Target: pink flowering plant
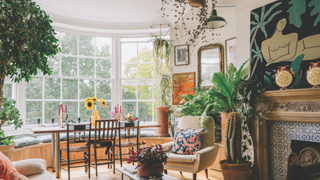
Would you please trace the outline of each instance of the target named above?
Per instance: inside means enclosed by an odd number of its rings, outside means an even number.
[[[138,162],[138,167],[142,165],[146,165],[147,166],[155,164],[159,164],[166,163],[167,161],[167,152],[168,152],[173,148],[171,147],[163,148],[162,145],[156,145],[149,147],[146,146],[145,143],[141,142],[144,146],[140,148],[136,151],[132,150],[129,151],[129,160],[126,162],[129,164],[133,162]]]

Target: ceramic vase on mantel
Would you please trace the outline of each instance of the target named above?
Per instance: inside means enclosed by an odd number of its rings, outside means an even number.
[[[94,126],[95,126],[95,120],[100,120],[99,111],[92,111],[91,121],[91,125]],[[99,126],[99,124],[96,125]]]

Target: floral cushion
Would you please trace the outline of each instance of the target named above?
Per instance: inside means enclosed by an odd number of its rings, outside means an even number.
[[[177,127],[175,127],[174,142],[173,148],[172,149],[172,153],[182,154],[183,155],[194,155],[201,147],[201,141],[202,135],[205,129],[204,128],[196,130],[194,129],[189,128],[187,129],[181,129]]]

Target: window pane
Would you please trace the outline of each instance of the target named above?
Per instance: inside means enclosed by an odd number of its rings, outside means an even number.
[[[12,99],[12,84],[4,84],[3,89],[3,97],[6,97]]]
[[[138,93],[139,99],[147,100],[151,100],[153,99],[152,96],[152,89],[153,89],[151,85],[144,85],[142,86],[138,86]]]
[[[80,114],[81,122],[89,122],[89,118],[91,117],[92,113],[92,111],[91,110],[87,110],[86,106],[85,108],[85,102],[83,101],[78,102],[80,103]]]
[[[136,63],[137,61],[137,44],[135,43],[122,43],[121,48],[122,46],[121,51],[121,57],[122,63]]]
[[[138,112],[139,120],[143,122],[148,122],[152,121],[152,108],[153,110],[152,102],[138,102]]]
[[[112,87],[111,81],[101,80],[97,80],[96,83],[96,87],[97,97],[101,99],[101,98],[105,100],[111,100],[111,88],[112,90],[111,85]]]
[[[139,78],[153,78],[152,72],[153,70],[153,64],[140,64],[139,67],[138,72],[139,70]]]
[[[79,71],[80,77],[94,77],[94,59],[90,58],[79,58]]]
[[[45,101],[44,104],[44,122],[47,123],[51,123],[51,119],[54,118],[55,118],[55,123],[58,123],[59,121],[58,116],[58,112],[60,104],[60,101]],[[65,112],[64,106],[63,109]]]
[[[37,120],[38,118],[42,119],[42,101],[26,101],[26,124],[37,124]]]
[[[74,102],[75,101],[71,102],[73,101],[64,101],[62,102],[64,107],[64,109],[66,104],[67,106],[68,120],[73,120],[75,122],[79,121],[78,120],[78,101]],[[65,109],[63,110],[65,111]]]
[[[60,99],[60,93],[61,79],[59,78],[45,78],[45,89],[44,91],[45,95],[45,99]]]
[[[100,109],[99,113],[100,117],[100,119],[106,119],[111,118],[111,115],[109,113],[111,110],[111,106],[112,108],[111,103],[112,102],[107,102],[107,107],[102,106]]]
[[[61,64],[62,68],[62,76],[76,77],[77,75],[77,58],[75,57],[70,57],[62,56],[61,58],[62,66]]]
[[[56,55],[58,56],[56,56],[53,58],[49,58],[48,60],[48,64],[51,69],[52,67],[52,75],[56,76],[60,75],[60,56]]]
[[[95,95],[94,80],[80,80],[79,89],[80,93],[80,97],[81,101],[83,98],[83,100],[87,98],[88,97],[93,97]]]
[[[78,99],[78,80],[76,79],[63,79],[62,82],[63,86],[62,84],[62,98],[65,99]]]
[[[76,35],[61,33],[61,50],[62,54],[77,55],[77,35]]]
[[[122,78],[128,78],[133,79],[137,77],[137,65],[135,64],[131,64],[127,65],[122,65]]]
[[[138,57],[139,58],[138,62],[141,63],[153,63],[153,48],[152,43],[139,43],[138,46],[139,50]]]
[[[43,79],[42,77],[38,78],[39,77],[35,77],[30,81],[28,82],[30,83],[26,83],[26,99],[42,99],[43,84],[42,79]]]
[[[136,104],[135,100],[134,102],[130,102],[124,101],[122,103],[122,107],[124,110],[124,115],[128,114],[129,113],[134,116],[136,115]]]
[[[96,37],[96,56],[99,57],[111,57],[112,47],[112,38],[98,37]]]
[[[136,98],[137,90],[136,85],[136,81],[132,80],[122,80],[122,100],[135,100]]]
[[[79,36],[79,53],[80,55],[89,56],[94,56],[94,37],[88,36]]]
[[[111,78],[112,71],[112,67],[111,64],[112,64],[110,59],[96,59],[96,74],[97,78]]]

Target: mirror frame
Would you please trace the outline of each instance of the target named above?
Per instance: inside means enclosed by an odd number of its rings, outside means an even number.
[[[211,44],[200,47],[198,51],[198,81],[197,86],[200,87],[201,79],[201,55],[202,51],[212,49],[218,48],[219,50],[219,59],[220,57],[219,66],[220,72],[224,73],[224,50],[223,45],[219,43],[214,43],[216,44]],[[214,86],[203,86],[203,88],[209,88]]]

